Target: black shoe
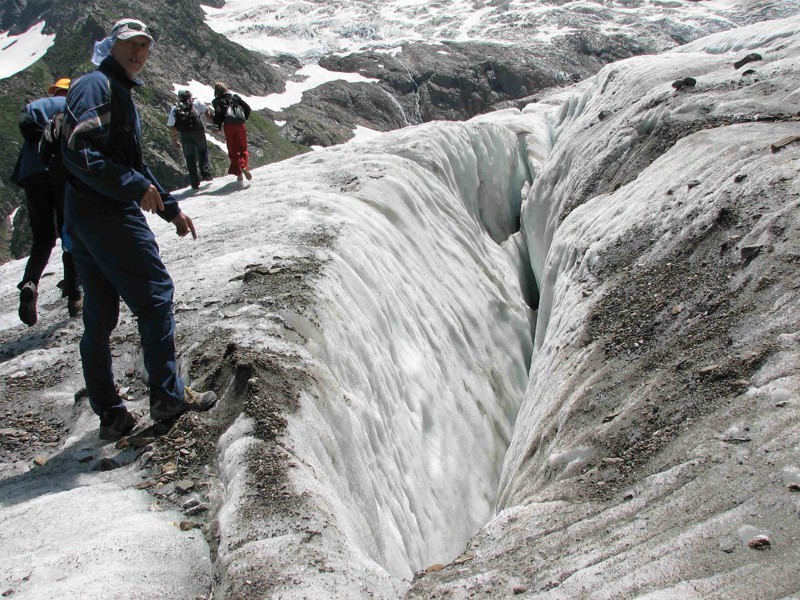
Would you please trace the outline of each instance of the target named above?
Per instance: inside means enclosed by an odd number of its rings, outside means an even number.
[[[126,408],[123,406],[110,409],[100,414],[100,421],[99,436],[101,440],[108,441],[116,441],[127,435],[132,431],[138,421],[135,416],[128,412]]]
[[[155,399],[151,399],[151,403],[150,414],[153,421],[162,422],[172,421],[182,414],[189,411],[207,411],[215,405],[217,398],[216,394],[212,391],[200,392],[195,392],[186,386],[184,399],[182,401]]]
[[[199,189],[200,185],[199,183],[192,183],[191,186],[191,188],[195,190],[198,189]]]
[[[37,308],[37,303],[38,293],[36,284],[29,281],[21,288],[20,296],[19,317],[22,322],[29,326],[33,326],[38,321]]]
[[[68,312],[70,317],[76,317],[82,315],[83,305],[83,301],[81,296],[75,298],[68,298]]]

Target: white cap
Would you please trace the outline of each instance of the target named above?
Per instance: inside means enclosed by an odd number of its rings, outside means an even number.
[[[147,27],[142,21],[127,18],[129,19],[120,19],[113,27],[109,36],[115,39],[124,40],[139,36],[143,36],[154,42],[153,38],[149,32]]]

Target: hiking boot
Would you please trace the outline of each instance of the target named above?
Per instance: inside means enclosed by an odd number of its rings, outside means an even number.
[[[239,182],[243,181],[243,177],[240,173],[238,176],[237,174],[237,181]]]
[[[182,414],[189,411],[207,411],[215,405],[217,398],[216,394],[212,391],[200,392],[195,392],[186,386],[184,399],[181,401],[157,399],[151,399],[151,403],[150,414],[153,421],[159,422],[172,421]]]
[[[105,441],[116,441],[129,434],[134,428],[137,422],[136,416],[128,412],[124,405],[106,410],[99,415],[100,419],[99,438]]]
[[[251,180],[252,178],[252,176],[248,168],[242,168],[242,172],[244,176],[247,180]]]
[[[20,296],[19,317],[22,322],[30,327],[34,325],[38,320],[37,309],[37,303],[38,293],[36,284],[32,282],[26,282],[21,289]]]
[[[199,189],[200,185],[199,183],[192,183],[191,186],[191,188],[195,190]]]
[[[68,298],[68,302],[67,304],[69,316],[73,318],[81,315],[83,308],[83,300],[81,296],[76,298]]]

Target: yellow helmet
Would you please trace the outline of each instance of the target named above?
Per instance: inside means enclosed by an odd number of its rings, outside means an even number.
[[[61,78],[54,83],[48,90],[48,94],[52,96],[53,95],[60,90],[64,91],[68,90],[71,82],[70,78]]]

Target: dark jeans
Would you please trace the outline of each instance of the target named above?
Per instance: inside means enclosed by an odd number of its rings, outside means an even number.
[[[46,172],[28,177],[20,184],[25,191],[33,241],[30,255],[28,259],[22,281],[18,286],[20,290],[28,281],[38,285],[64,223],[64,182]],[[73,299],[81,297],[80,284],[72,255],[66,251],[66,239],[62,243],[63,280],[62,295]]]
[[[151,400],[182,401],[184,397],[184,384],[177,372],[174,338],[173,283],[161,260],[155,238],[139,206],[135,203],[102,205],[98,203],[67,198],[68,230],[72,240],[74,258],[84,286],[84,332],[80,345],[81,356],[87,391],[94,409],[98,414],[119,403],[112,368],[110,336],[117,323],[120,296],[137,318]]]
[[[211,176],[211,171],[208,146],[204,130],[195,130],[197,131],[180,132],[180,138],[182,149],[185,158],[191,185],[195,187],[199,184],[200,177],[206,178]],[[198,161],[199,163],[200,176],[198,176]]]

